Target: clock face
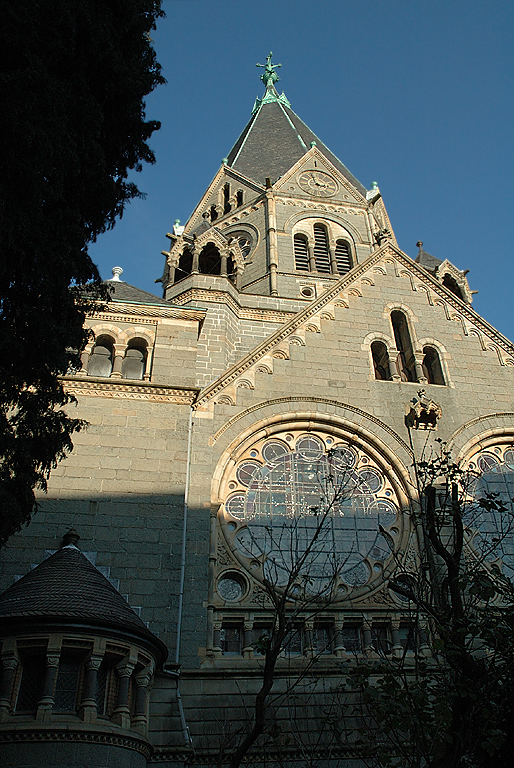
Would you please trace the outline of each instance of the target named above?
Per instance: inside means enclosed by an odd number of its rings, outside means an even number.
[[[329,197],[335,194],[338,189],[337,183],[333,177],[326,173],[316,170],[305,171],[299,176],[298,183],[302,190],[316,197]]]

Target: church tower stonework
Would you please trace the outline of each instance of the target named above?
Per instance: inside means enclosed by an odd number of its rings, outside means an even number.
[[[84,353],[82,369],[64,377],[89,428],[77,436],[74,452],[55,469],[33,521],[1,550],[2,673],[0,681],[0,747],[8,766],[151,766],[216,765],[234,746],[262,677],[263,641],[275,618],[268,583],[279,591],[286,584],[298,550],[310,548],[329,479],[348,488],[330,512],[329,535],[323,535],[294,587],[306,595],[323,592],[330,571],[330,597],[317,611],[297,610],[295,632],[277,663],[276,691],[285,690],[316,654],[315,683],[302,704],[302,687],[277,712],[275,740],[267,743],[267,759],[294,761],[299,749],[310,751],[323,729],[324,707],[311,693],[337,684],[342,661],[379,652],[404,653],[411,620],[406,603],[388,587],[394,572],[416,574],[423,561],[422,543],[409,515],[417,494],[412,461],[437,437],[446,442],[454,458],[483,472],[494,466],[503,477],[514,469],[514,346],[475,312],[465,271],[420,249],[415,261],[399,249],[378,185],[367,190],[293,111],[285,95],[275,88],[278,77],[270,55],[263,70],[265,93],[184,228],[175,223],[166,254],[161,299],[129,285],[113,270],[112,301],[87,319],[94,336]],[[504,568],[514,566],[514,544],[504,544]],[[41,598],[47,583],[52,599]]]

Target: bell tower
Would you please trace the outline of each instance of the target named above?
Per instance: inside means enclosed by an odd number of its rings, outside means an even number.
[[[249,122],[222,163],[221,167],[186,225],[170,234],[171,250],[165,253],[167,261],[163,284],[165,299],[180,303],[199,299],[199,290],[234,291],[238,294],[265,296],[302,301],[316,296],[362,261],[387,240],[396,242],[377,184],[368,191],[293,111],[285,94],[278,92],[275,86],[279,78],[270,52],[261,76],[265,89],[263,97],[256,99]]]

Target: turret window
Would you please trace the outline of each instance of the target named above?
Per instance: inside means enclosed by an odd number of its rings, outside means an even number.
[[[178,282],[190,274],[192,270],[193,256],[191,252],[188,248],[185,248],[179,259],[178,265],[175,270],[175,277],[174,282]],[[211,217],[212,215],[212,208],[211,210]]]
[[[294,246],[295,268],[296,270],[305,271],[309,271],[309,260],[307,239],[302,235],[294,235]]]
[[[87,371],[89,376],[108,377],[111,375],[114,355],[114,342],[109,336],[100,336],[97,339],[90,356]]]
[[[63,653],[60,659],[57,679],[54,697],[54,710],[60,712],[75,712],[78,706],[78,695],[79,685],[82,669],[82,660],[80,657]]]
[[[437,350],[429,346],[425,346],[423,349],[424,356],[422,365],[423,371],[429,384],[445,385],[445,381],[439,356]]]
[[[335,251],[337,270],[339,274],[344,274],[349,271],[352,267],[350,251],[350,246],[345,240],[338,240],[336,243],[336,247]]]
[[[243,205],[243,190],[238,190],[236,194],[236,203],[237,207],[239,207]]]
[[[398,372],[402,381],[417,382],[415,366],[415,361],[411,339],[406,316],[403,312],[396,310],[391,313],[391,318],[396,346],[398,353],[397,364]]]
[[[147,352],[147,342],[142,339],[132,339],[129,343],[122,364],[122,377],[128,379],[143,379],[145,371]]]
[[[380,380],[391,380],[391,376],[389,368],[389,357],[387,348],[384,342],[378,340],[371,343],[371,349],[374,369],[375,379]]]
[[[314,232],[314,257],[315,259],[316,271],[323,273],[330,273],[331,271],[327,232],[325,226],[318,224],[314,224],[313,230]]]
[[[200,273],[205,274],[220,275],[221,271],[221,257],[218,248],[212,243],[208,243],[202,250],[199,257],[199,269]]]
[[[37,709],[38,703],[42,695],[45,676],[46,665],[45,650],[40,648],[38,649],[30,649],[30,656],[28,651],[24,652],[21,661],[21,679],[18,692],[15,709],[16,712],[26,712],[35,713]]]

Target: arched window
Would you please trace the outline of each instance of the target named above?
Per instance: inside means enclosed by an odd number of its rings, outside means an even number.
[[[236,196],[236,203],[237,207],[239,207],[243,205],[243,190],[238,190]]]
[[[108,377],[111,375],[114,355],[114,341],[108,336],[99,336],[92,351],[89,359],[87,371],[89,376]]]
[[[175,270],[175,276],[174,283],[178,282],[191,273],[192,268],[193,256],[190,250],[186,248],[181,255],[179,259],[178,265]]]
[[[392,380],[389,368],[389,357],[387,348],[384,342],[377,340],[371,343],[371,348],[375,377],[378,380]]]
[[[349,244],[343,240],[337,240],[336,245],[335,254],[338,274],[344,274],[350,270],[352,266]]]
[[[298,234],[294,236],[294,246],[295,268],[296,270],[309,271],[309,265],[308,246],[306,236]]]
[[[210,221],[213,222],[218,218],[218,213],[215,205],[212,205],[210,208]]]
[[[129,342],[122,364],[122,377],[127,379],[142,380],[145,372],[147,354],[147,342],[143,339],[133,339]]]
[[[223,200],[224,202],[223,209],[224,215],[231,211],[231,206],[229,201],[230,199],[230,184],[226,183],[223,188]]]
[[[423,370],[429,384],[445,385],[445,382],[440,359],[437,350],[429,346],[425,346],[423,349],[424,356],[422,364]]]
[[[391,318],[396,346],[399,353],[397,361],[398,371],[402,381],[409,381],[413,382],[417,381],[414,355],[406,316],[400,311],[396,310],[391,313]]]
[[[461,290],[455,278],[448,273],[444,274],[442,283],[445,287],[454,293],[459,299],[464,300]]]
[[[199,256],[199,269],[200,273],[205,274],[221,275],[221,257],[218,248],[212,243],[208,243],[202,250]]]
[[[317,271],[323,273],[331,273],[330,263],[330,259],[328,243],[328,238],[326,228],[320,224],[314,224],[313,228],[315,244],[314,245],[314,253],[316,268]]]

